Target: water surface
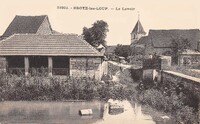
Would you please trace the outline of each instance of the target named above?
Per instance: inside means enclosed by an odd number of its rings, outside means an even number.
[[[131,105],[129,101],[121,101],[123,102],[125,111],[123,113],[116,115],[110,115],[108,112],[108,104],[104,102],[100,101],[75,102],[49,102],[33,101],[27,102],[29,101],[7,101],[3,102],[0,102],[0,124],[11,124],[9,123],[16,124],[51,124],[113,124],[125,124],[123,123],[130,124],[155,124],[152,119],[151,116],[142,114],[140,105],[136,104]],[[93,113],[91,116],[79,116],[79,110],[83,109],[92,109]]]
[[[9,102],[11,101],[7,101],[5,102],[0,102],[0,122],[1,124],[8,123],[32,123],[36,124],[39,123],[54,124],[58,123],[69,124],[90,124],[102,118],[103,114],[103,109],[104,103],[99,101],[85,102],[42,102],[40,101],[36,102],[30,101],[32,102],[22,101],[17,101]],[[92,116],[80,116],[79,114],[79,110],[82,109],[87,109],[90,108],[94,111]]]

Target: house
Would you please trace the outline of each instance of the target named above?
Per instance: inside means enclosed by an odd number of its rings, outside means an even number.
[[[144,43],[142,43],[145,47],[145,55],[150,55],[148,54],[154,55],[152,54],[160,55],[164,55],[170,53],[172,49],[170,48],[172,48],[171,44],[174,39],[181,38],[188,39],[188,40],[191,45],[191,50],[198,50],[198,47],[200,39],[200,30],[198,29],[189,29],[183,30],[174,29],[170,30],[150,30],[148,36],[143,39],[144,41],[141,40]],[[140,43],[140,39],[138,42],[139,43]]]
[[[200,34],[200,30],[198,29],[181,29],[183,30],[177,29],[172,29],[170,30],[150,30],[148,36],[145,36],[141,38],[133,44],[133,47],[137,47],[140,46],[144,48],[144,56],[146,57],[154,55],[160,56],[165,55],[170,56],[172,52],[172,47],[174,46],[171,46],[172,41],[179,38],[183,38],[188,40],[191,45],[190,49],[194,51],[198,51],[199,49]]]
[[[25,75],[33,74],[35,72],[44,72],[50,76],[55,75],[76,76],[80,77],[82,76],[95,77],[96,79],[100,79],[103,73],[101,66],[103,62],[104,55],[85,41],[82,37],[75,34],[62,34],[56,31],[52,30],[48,17],[49,16],[43,15],[45,16],[16,16],[10,24],[2,36],[4,38],[0,42],[0,70],[15,74],[19,72]]]
[[[53,32],[53,30],[52,29],[47,15],[35,16],[24,16],[16,15],[10,24],[5,31],[1,37],[4,38],[6,38],[14,34],[52,34]]]
[[[19,70],[27,75],[33,71],[33,69],[39,69],[44,68],[46,72],[50,75],[56,75],[79,76],[85,76],[94,77],[92,76],[100,77],[101,71],[101,67],[103,55],[97,50],[85,41],[75,34],[59,35],[51,35],[29,34],[15,34],[0,42],[0,56],[3,58],[6,65],[4,68],[6,71],[11,73]]]

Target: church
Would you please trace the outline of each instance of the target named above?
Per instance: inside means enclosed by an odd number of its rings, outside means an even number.
[[[181,64],[185,63],[183,62],[183,58],[186,57],[191,59],[191,64],[197,63],[200,63],[199,59],[200,60],[199,56],[200,55],[199,50],[200,52],[200,30],[198,29],[172,29],[166,30],[162,29],[160,30],[156,30],[150,29],[147,36],[139,19],[138,20],[136,24],[131,33],[131,49],[132,47],[131,56],[131,63],[140,64],[141,64],[143,59],[146,58],[150,58],[155,55],[160,56],[171,56],[172,54],[172,50],[173,46],[171,45],[173,40],[180,39],[178,38],[187,39],[189,42],[190,46],[189,50],[185,51],[181,53],[177,64],[183,65]],[[199,58],[198,60],[194,58]],[[192,61],[194,60],[194,63]],[[191,52],[186,52],[189,51]]]
[[[145,46],[142,42],[141,39],[143,39],[145,37],[146,33],[144,30],[144,29],[140,21],[139,17],[138,16],[138,20],[133,29],[131,33],[131,46],[130,44],[131,50],[131,56],[129,57],[130,59],[130,63],[135,63],[133,64],[141,65],[142,63],[143,57],[144,59],[144,54]]]

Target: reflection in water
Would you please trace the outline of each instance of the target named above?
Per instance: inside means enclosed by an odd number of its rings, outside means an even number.
[[[137,104],[136,103],[134,109],[131,105],[130,102],[126,101],[122,101],[124,105],[124,110],[126,110],[122,113],[117,115],[111,115],[107,112],[109,111],[108,108],[108,104],[105,104],[104,109],[103,120],[101,120],[97,122],[93,123],[96,124],[112,124],[110,123],[117,124],[124,124],[122,123],[131,124],[155,124],[152,119],[151,116],[146,115],[142,114],[141,107],[141,106]]]
[[[17,102],[1,102],[0,105],[0,122],[1,124],[6,123],[59,123],[68,124],[72,123],[77,124],[90,124],[96,122],[96,121],[101,119],[103,115],[103,110],[104,102],[97,101],[87,102],[30,102],[21,101]],[[90,107],[93,111],[93,115],[91,116],[80,116],[78,113],[80,109],[86,109]]]
[[[27,123],[41,124],[45,123],[52,124],[56,123],[63,124],[111,124],[109,123],[122,124],[124,123],[129,124],[155,124],[150,116],[146,116],[142,114],[141,110],[141,106],[140,106],[136,104],[133,108],[130,103],[131,102],[125,101],[123,101],[125,111],[123,113],[116,115],[109,115],[108,112],[108,104],[103,102],[98,101],[86,102],[39,102],[15,101],[11,102],[7,101],[5,102],[0,102],[0,122],[1,124],[8,123],[19,123],[17,124],[24,123],[22,124]],[[93,113],[93,115],[89,116],[80,116],[79,114],[79,110],[81,109],[92,109]]]

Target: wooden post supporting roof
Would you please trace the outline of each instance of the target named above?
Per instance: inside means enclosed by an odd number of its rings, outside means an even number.
[[[28,57],[24,57],[25,70],[25,76],[29,75],[28,74],[29,66],[29,58]]]
[[[52,57],[48,57],[48,70],[49,76],[52,76],[52,72],[53,64]]]

